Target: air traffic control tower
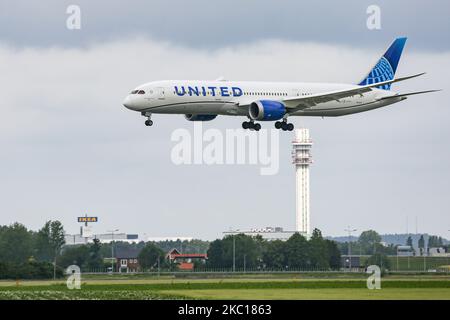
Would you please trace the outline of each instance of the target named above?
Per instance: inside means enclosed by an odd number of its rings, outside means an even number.
[[[309,181],[310,177],[309,172],[309,168],[312,163],[311,149],[313,144],[309,134],[309,129],[303,128],[295,129],[295,136],[292,142],[293,149],[292,154],[293,164],[295,165],[296,173],[296,231],[304,235],[308,238],[311,234],[310,225],[310,185]]]

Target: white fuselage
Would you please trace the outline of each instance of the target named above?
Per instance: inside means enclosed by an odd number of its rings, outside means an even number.
[[[338,90],[352,89],[359,86],[348,84],[320,83],[259,82],[239,81],[166,80],[147,83],[138,87],[126,97],[123,103],[128,109],[144,113],[167,114],[205,114],[248,116],[248,106],[253,102],[261,100],[269,100],[283,102],[284,99],[300,97]],[[385,106],[403,100],[401,97],[395,97],[396,93],[387,90],[377,89],[372,89],[372,91],[324,103],[305,109],[289,113],[289,116],[337,116],[361,112]]]

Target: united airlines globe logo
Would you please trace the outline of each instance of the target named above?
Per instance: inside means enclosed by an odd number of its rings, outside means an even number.
[[[389,62],[386,58],[382,57],[363,82],[362,84],[364,85],[391,80],[394,78],[394,73],[392,68]],[[382,89],[389,90],[391,85],[390,84],[386,84],[386,85],[379,86],[378,88]]]

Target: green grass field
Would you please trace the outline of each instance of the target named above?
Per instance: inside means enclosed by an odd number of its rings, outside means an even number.
[[[203,279],[189,279],[130,277],[88,277],[82,281],[82,288],[78,290],[68,290],[64,281],[28,281],[24,282],[6,281],[0,281],[0,299],[48,299],[52,300],[75,299],[220,299],[349,299],[365,300],[370,299],[443,299],[450,300],[450,277],[442,275],[389,276],[382,279],[382,290],[367,290],[365,278],[342,276],[335,278],[323,278],[303,277],[299,275],[295,277],[249,278]]]
[[[425,288],[417,289],[391,288],[378,290],[339,288],[332,289],[278,289],[264,290],[258,289],[236,290],[232,289],[200,290],[183,290],[161,291],[161,293],[169,293],[195,299],[231,299],[244,300],[248,299],[263,300],[267,299],[280,300],[353,300],[393,300],[437,300],[450,300],[450,289]]]

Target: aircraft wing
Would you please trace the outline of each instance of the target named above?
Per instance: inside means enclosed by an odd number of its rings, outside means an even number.
[[[383,97],[379,100],[382,100],[399,97],[405,97],[407,96],[421,94],[435,92],[442,91],[442,89],[439,89],[435,90],[431,90],[421,91],[406,93],[393,95],[393,96]]]
[[[372,88],[396,82],[402,81],[423,75],[424,73],[413,75],[395,79],[371,84],[362,86],[353,87],[348,89],[333,91],[306,96],[287,98],[283,100],[283,102],[288,110],[289,108],[291,112],[301,110],[312,107],[318,104],[340,99],[356,95],[361,95],[364,93],[372,91]]]

